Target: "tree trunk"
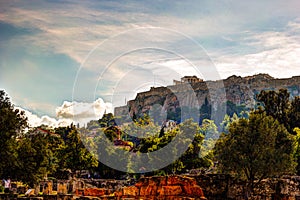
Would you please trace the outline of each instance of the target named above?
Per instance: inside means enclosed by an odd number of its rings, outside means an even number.
[[[249,181],[244,188],[244,199],[246,200],[250,199],[248,198],[251,197],[253,193],[253,181]]]

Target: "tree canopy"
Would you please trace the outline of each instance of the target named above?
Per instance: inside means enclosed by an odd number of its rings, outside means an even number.
[[[149,160],[158,159],[150,155],[153,151],[157,151],[167,146],[175,139],[179,139],[172,151],[165,155],[171,157],[183,146],[188,146],[187,150],[179,157],[174,158],[175,162],[149,175],[158,174],[180,173],[193,168],[209,168],[215,160],[221,172],[229,173],[239,178],[247,180],[249,191],[255,186],[254,182],[271,176],[294,172],[296,166],[295,161],[300,162],[300,98],[296,97],[290,101],[287,89],[277,91],[262,91],[257,97],[263,107],[249,113],[245,112],[237,113],[236,111],[244,110],[244,106],[237,106],[230,102],[226,102],[230,109],[218,128],[215,121],[209,119],[212,107],[206,98],[204,105],[200,109],[200,121],[186,118],[183,111],[192,111],[196,114],[195,108],[184,107],[165,113],[166,122],[172,122],[170,127],[165,126],[161,127],[159,122],[163,119],[160,112],[160,106],[154,107],[150,114],[158,117],[155,122],[147,115],[136,117],[133,122],[118,126],[115,120],[119,118],[111,113],[105,114],[101,119],[90,121],[85,128],[75,127],[72,123],[71,126],[54,128],[43,126],[27,129],[27,120],[23,112],[16,109],[4,91],[0,91],[0,177],[4,178],[9,176],[20,180],[32,186],[47,175],[52,175],[60,169],[70,169],[74,172],[78,170],[90,170],[97,171],[103,177],[109,178],[126,174],[98,162],[92,153],[98,153],[100,158],[109,159],[110,155],[121,155],[121,151],[129,151],[135,153],[127,162],[122,156],[116,157],[116,164],[121,161],[127,165],[128,172],[145,167],[149,164],[142,161],[141,153],[149,154]],[[108,142],[112,144],[103,151],[101,147]],[[193,139],[184,137],[185,134],[193,134]],[[219,131],[224,133],[219,139]],[[125,144],[131,144],[130,148],[126,148]],[[114,142],[121,142],[123,145],[118,145]],[[296,171],[300,172],[299,163]],[[214,152],[210,151],[215,144]]]
[[[289,123],[288,114],[290,106],[290,103],[289,99],[290,95],[287,90],[288,89],[280,89],[279,91],[275,91],[271,90],[272,91],[266,91],[264,90],[260,92],[257,96],[257,100],[262,104],[267,115],[271,116],[278,120],[280,124],[281,123],[289,130],[290,130]]]
[[[288,132],[284,126],[271,116],[267,116],[266,112],[265,112],[260,109],[250,112],[249,119],[241,118],[230,125],[229,130],[229,134],[223,134],[215,146],[215,154],[218,161],[221,171],[232,174],[248,181],[248,186],[251,191],[254,186],[254,180],[258,180],[275,175],[279,175],[283,173],[289,173],[294,171],[295,167],[295,163],[293,158],[294,146],[294,139],[292,135],[288,133]]]
[[[17,162],[17,155],[16,148],[17,150],[16,138],[22,134],[24,130],[27,126],[27,119],[24,112],[17,109],[15,109],[14,105],[11,103],[9,98],[6,93],[2,90],[0,90],[0,159],[0,177],[6,177],[8,176],[15,177],[14,170],[16,170]]]

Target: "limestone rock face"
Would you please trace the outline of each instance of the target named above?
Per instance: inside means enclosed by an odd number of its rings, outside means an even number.
[[[257,74],[257,75],[245,77],[235,76],[228,77],[227,79],[215,81],[195,82],[197,83],[175,85],[164,87],[152,87],[149,91],[138,93],[135,99],[127,102],[127,106],[116,107],[114,112],[116,116],[130,115],[131,117],[134,115],[141,116],[153,108],[153,106],[157,104],[161,106],[163,111],[175,111],[178,107],[187,105],[190,107],[201,107],[205,100],[206,97],[215,110],[218,105],[227,101],[230,101],[236,104],[243,104],[251,108],[254,104],[254,96],[262,90],[270,89],[275,90],[282,88],[287,88],[291,95],[292,96],[296,96],[300,94],[300,76],[295,76],[291,78],[283,79],[276,79],[266,74]]]

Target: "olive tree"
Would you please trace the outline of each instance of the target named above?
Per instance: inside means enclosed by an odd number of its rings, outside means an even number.
[[[254,187],[264,178],[285,173],[293,172],[295,168],[295,163],[293,158],[294,144],[294,136],[288,133],[288,132],[284,126],[271,116],[267,116],[265,112],[260,109],[250,113],[249,119],[241,118],[230,125],[229,130],[229,134],[223,134],[220,138],[215,147],[215,154],[219,163],[219,167],[222,172],[229,173],[239,178],[247,180],[247,185],[246,196],[250,195]]]

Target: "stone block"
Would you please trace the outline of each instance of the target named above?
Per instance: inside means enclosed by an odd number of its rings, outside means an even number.
[[[160,179],[159,178],[160,182],[159,185],[162,186],[168,185],[167,184],[167,177],[165,176],[163,177],[159,177]]]
[[[173,185],[169,186],[162,186],[161,189],[158,194],[160,196],[172,196],[181,195],[183,192],[181,186],[176,185]]]
[[[135,183],[135,185],[137,188],[141,188],[143,186],[143,182],[142,181],[138,181],[140,182]]]
[[[90,196],[99,197],[107,194],[107,189],[103,188],[85,188],[84,191],[84,196]]]
[[[67,184],[65,183],[57,183],[57,194],[64,194],[62,195],[67,194]]]
[[[123,189],[121,190],[116,191],[113,193],[113,197],[114,195],[117,199],[118,198],[123,196]]]
[[[52,181],[47,181],[48,180],[44,181],[41,181],[39,187],[44,195],[51,194],[52,194],[52,188],[53,184]]]
[[[123,195],[126,196],[138,196],[139,194],[139,190],[138,188],[134,186],[129,186],[131,187],[127,187],[123,188]]]
[[[201,197],[204,196],[202,189],[200,186],[194,185],[196,186],[193,186],[191,187],[192,195],[195,196]]]
[[[140,191],[139,194],[141,196],[146,196],[147,194],[147,186],[142,186],[139,191]]]
[[[182,181],[180,177],[178,176],[168,176],[167,179],[167,184],[168,186],[175,185],[182,185]]]
[[[83,196],[84,194],[84,189],[76,189],[75,192],[76,196]]]

